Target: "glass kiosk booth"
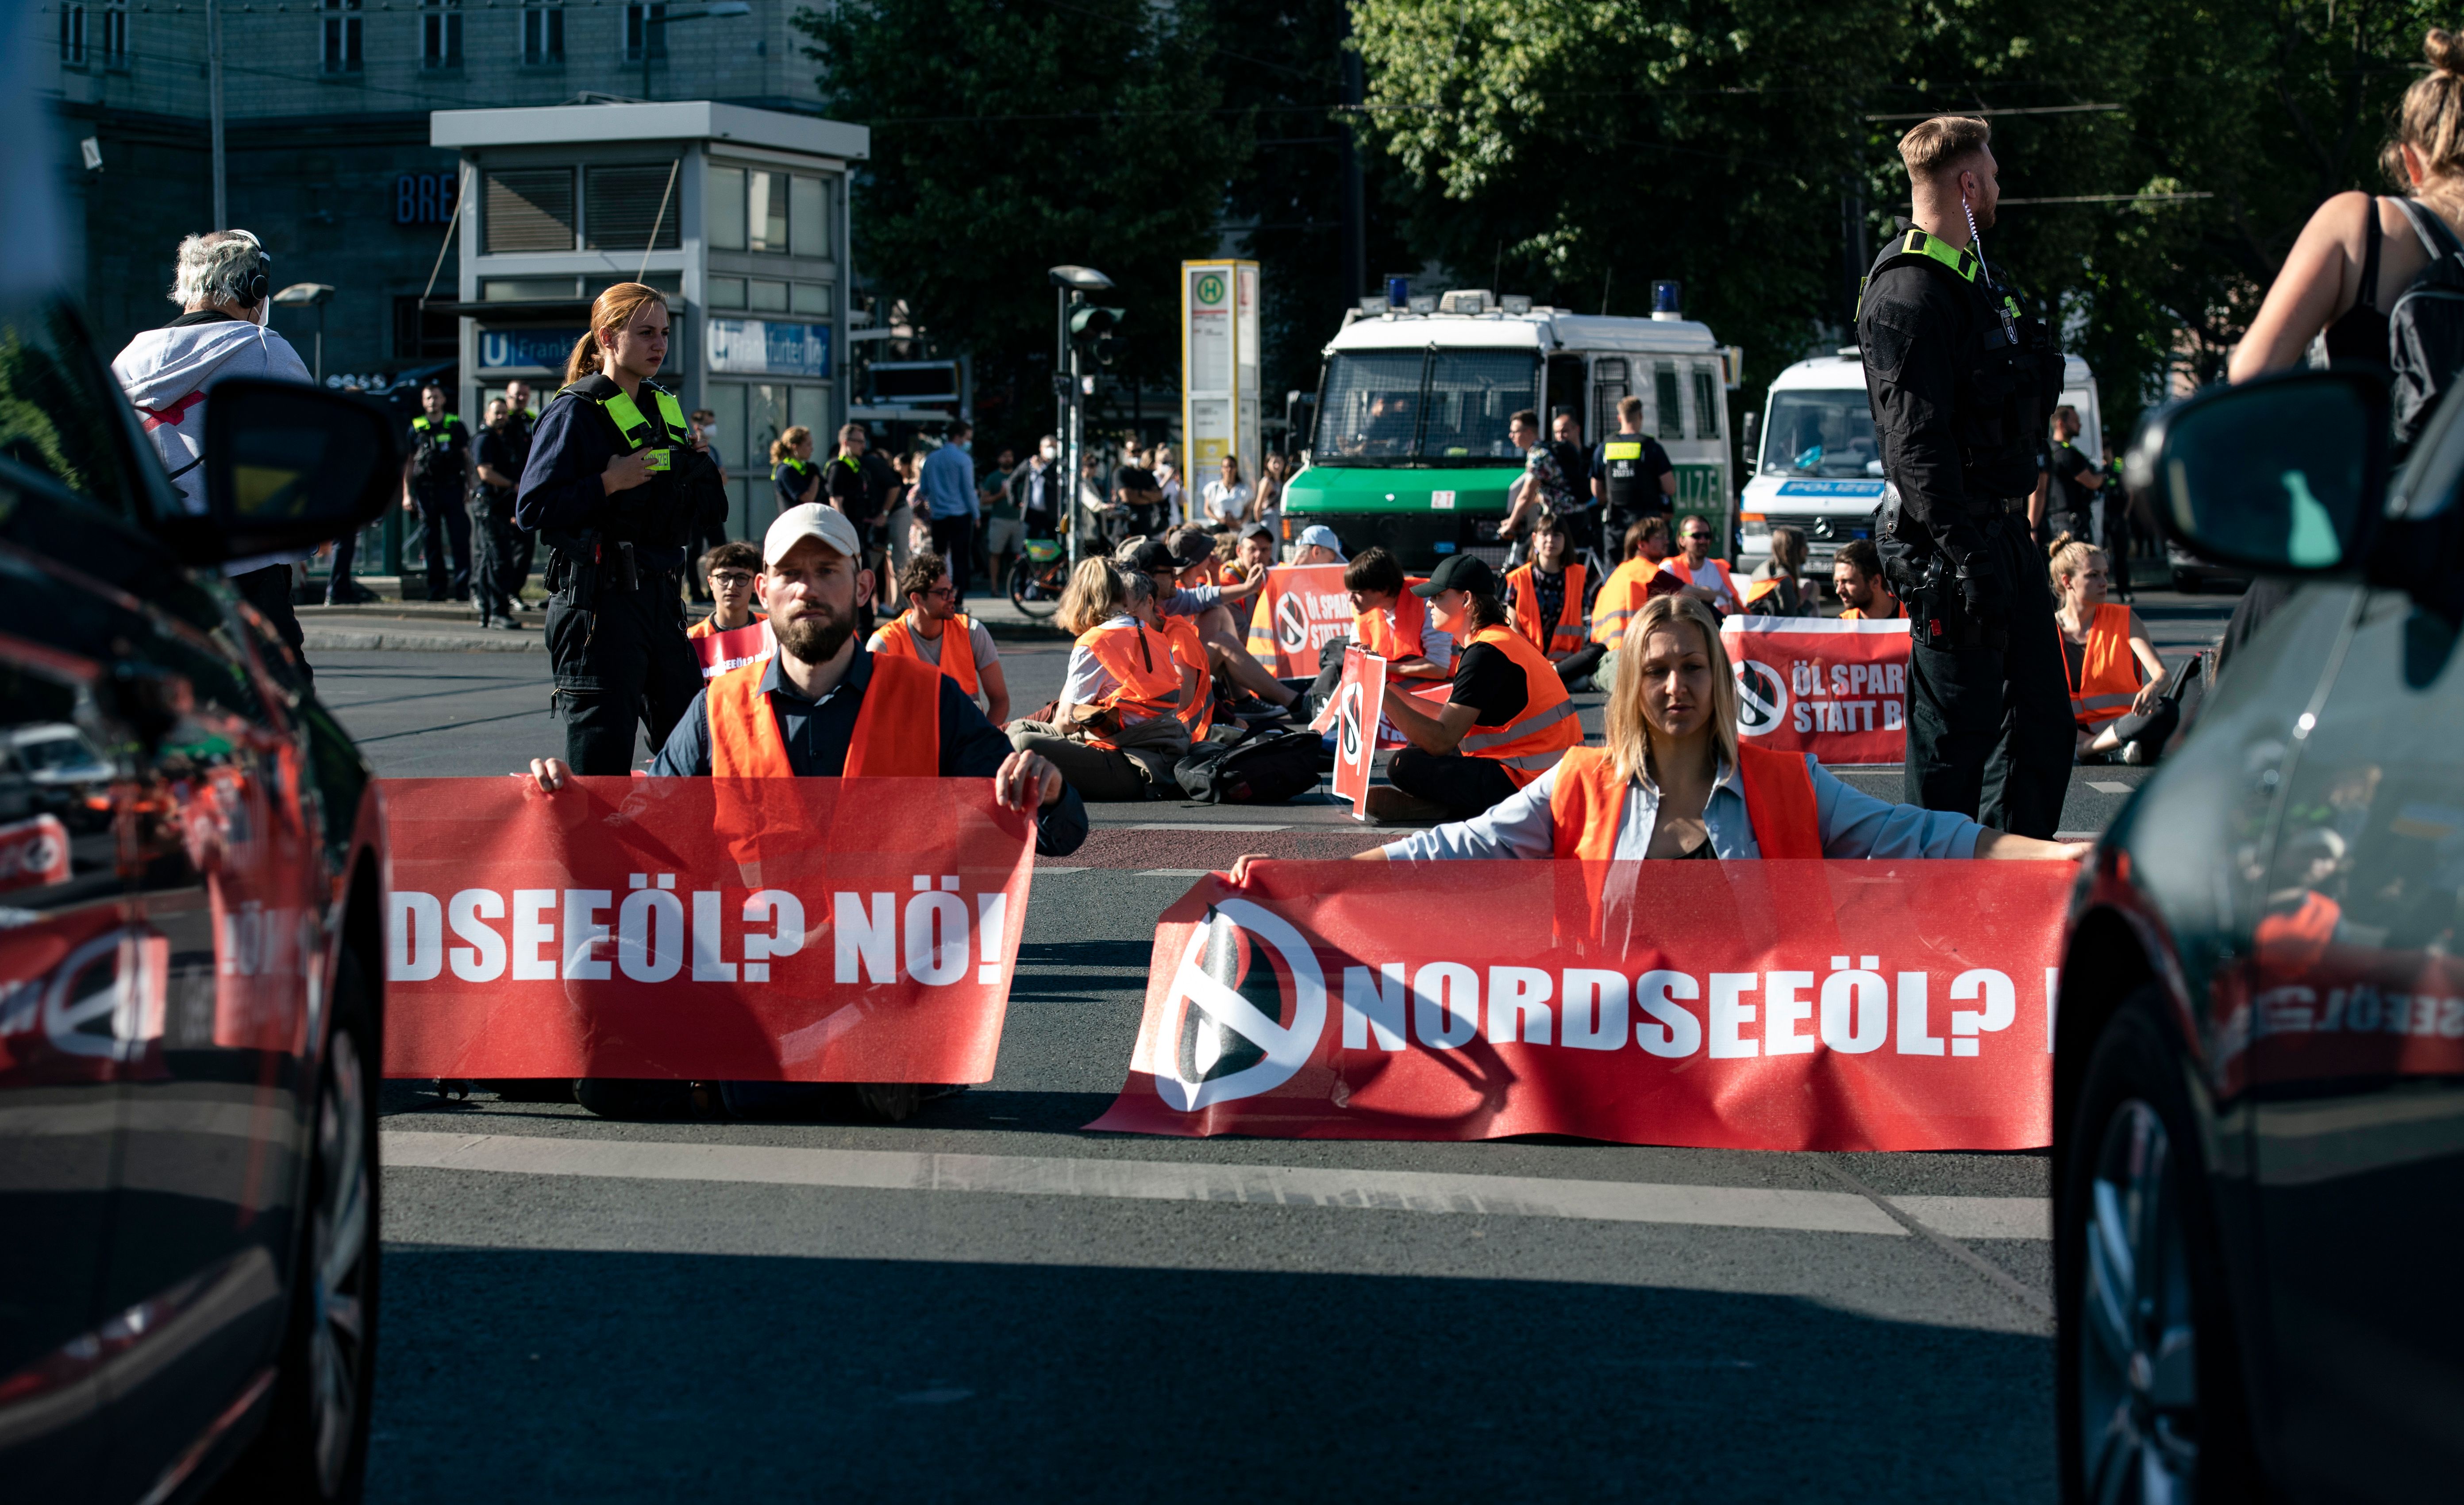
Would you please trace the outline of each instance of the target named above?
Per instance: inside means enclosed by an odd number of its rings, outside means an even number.
[[[585,328],[590,302],[606,284],[640,279],[671,295],[671,342],[661,378],[687,409],[715,413],[713,443],[729,477],[732,538],[757,538],[774,513],[769,446],[789,426],[810,427],[822,456],[846,415],[849,169],[869,155],[869,128],[803,115],[698,100],[433,111],[430,144],[461,152],[457,281],[451,306],[460,317],[460,412],[475,432],[487,400],[526,379],[541,407],[562,384],[564,362]]]

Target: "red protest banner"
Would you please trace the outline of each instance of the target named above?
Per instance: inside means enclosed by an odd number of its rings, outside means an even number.
[[[1278,677],[1315,676],[1319,672],[1319,651],[1324,643],[1350,634],[1354,613],[1343,583],[1343,564],[1322,565],[1271,567],[1257,599],[1246,645],[1250,653]]]
[[[0,826],[0,890],[66,882],[71,871],[68,829],[57,817],[47,813]]]
[[[756,659],[769,657],[775,653],[776,641],[767,620],[763,620],[735,630],[690,639],[704,678],[712,678]]]
[[[1365,818],[1365,804],[1372,778],[1384,694],[1386,659],[1354,646],[1346,650],[1343,678],[1327,709],[1336,740],[1336,764],[1331,785],[1336,797],[1352,799],[1355,818]]]
[[[1144,1021],[1122,1095],[1091,1129],[1181,1135],[1455,1140],[1555,1132],[1623,1142],[1781,1150],[1977,1150],[2037,1147],[2050,1142],[2051,1011],[2063,907],[2074,871],[2065,863],[1895,862],[1575,863],[1571,862],[1265,863],[1243,890],[1211,874],[1166,911],[1158,924]]]
[[[1032,823],[996,806],[990,780],[865,779],[713,780],[587,778],[551,797],[522,779],[387,780],[390,855],[385,1073],[408,1077],[619,1077],[969,1083],[990,1078],[1020,940],[1032,861]]]
[[[1739,734],[1769,749],[1813,753],[1830,765],[1892,764],[1904,759],[1906,674],[1909,647],[1906,621],[1733,616],[1722,622],[1723,639],[1739,683]]]

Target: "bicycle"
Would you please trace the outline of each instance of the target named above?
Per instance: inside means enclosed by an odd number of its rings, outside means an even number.
[[[1008,587],[1008,597],[1023,614],[1037,618],[1052,615],[1067,584],[1068,567],[1061,539],[1023,539],[1022,551],[1012,565]]]

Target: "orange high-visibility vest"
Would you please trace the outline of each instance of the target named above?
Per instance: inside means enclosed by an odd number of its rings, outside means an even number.
[[[1823,854],[1816,803],[1809,769],[1802,755],[1740,745],[1738,770],[1760,855],[1768,859],[1820,858]],[[1554,857],[1590,861],[1613,860],[1631,781],[1620,777],[1607,749],[1583,747],[1568,751],[1558,765],[1551,799]]]
[[[1546,653],[1571,653],[1584,646],[1583,588],[1586,579],[1586,567],[1578,564],[1569,564],[1564,568],[1565,595],[1559,620],[1544,632],[1540,619],[1538,597],[1534,581],[1536,564],[1529,564],[1507,574],[1514,624],[1524,636]]]
[[[1884,592],[1885,599],[1890,601],[1889,610],[1871,615],[1854,608],[1843,609],[1839,615],[1841,619],[1858,620],[1863,619],[1885,620],[1897,620],[1906,617],[1905,605],[1896,597]]]
[[[940,672],[957,681],[964,694],[972,700],[979,692],[979,673],[973,658],[972,622],[964,613],[957,613],[942,626]],[[913,609],[880,628],[881,647],[875,650],[876,656],[887,654],[923,661],[914,640]]]
[[[2255,928],[2254,937],[2262,964],[2274,971],[2298,975],[2316,965],[2323,957],[2341,918],[2341,907],[2334,900],[2315,892],[2305,892],[2299,907],[2291,912],[2261,916]]]
[[[1640,610],[1647,599],[1649,583],[1661,565],[1645,556],[1638,555],[1619,564],[1606,579],[1593,604],[1590,639],[1614,649],[1621,644],[1634,615]]]
[[[1091,629],[1076,640],[1117,682],[1098,704],[1118,711],[1126,723],[1177,713],[1180,680],[1178,666],[1167,638],[1140,622],[1117,620]],[[1089,736],[1089,744],[1109,749],[1115,743]]]
[[[1404,590],[1396,598],[1394,620],[1390,625],[1385,609],[1375,609],[1354,614],[1353,642],[1393,663],[1426,656],[1422,637],[1426,620],[1426,602],[1410,587],[1424,581],[1426,577],[1407,577]],[[1394,676],[1405,678],[1437,679],[1447,677],[1442,674]]]
[[[1731,605],[1739,603],[1740,597],[1724,561],[1706,555],[1704,568],[1705,578],[1698,581],[1695,572],[1685,564],[1682,555],[1673,555],[1661,563],[1661,567],[1669,571],[1679,580],[1688,585],[1700,584],[1705,588],[1724,594]]]
[[[1185,616],[1167,616],[1164,621],[1164,634],[1178,664],[1197,671],[1195,702],[1177,713],[1195,739],[1203,737],[1211,725],[1212,703],[1211,667],[1204,644],[1195,620]]]
[[[2089,627],[2080,675],[2071,685],[2071,701],[2076,723],[2082,728],[2094,727],[2126,714],[2141,689],[2138,665],[2129,648],[2129,607],[2109,602],[2099,606]],[[2068,654],[2063,654],[2067,677]]]
[[[715,627],[715,612],[689,628],[687,633],[688,639],[697,639],[718,635],[720,631]],[[766,614],[759,610],[751,611],[747,627],[766,620]]]
[[[939,777],[938,708],[941,675],[919,660],[874,655],[842,773],[843,777]],[[756,660],[708,681],[705,690],[714,778],[790,778],[794,774],[773,708],[759,687],[768,663]]]
[[[1749,581],[1748,586],[1745,603],[1749,609],[1760,604],[1765,597],[1778,593],[1783,584],[1782,578],[1774,577]]]
[[[1518,788],[1527,786],[1555,764],[1564,751],[1581,745],[1584,737],[1576,710],[1555,669],[1531,644],[1510,628],[1496,626],[1473,633],[1469,644],[1487,643],[1507,655],[1526,675],[1527,706],[1513,721],[1493,728],[1477,725],[1458,742],[1457,753],[1496,761]]]

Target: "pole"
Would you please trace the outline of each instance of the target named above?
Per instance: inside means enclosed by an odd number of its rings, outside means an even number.
[[[1341,277],[1347,305],[1356,306],[1367,289],[1364,186],[1358,148],[1353,134],[1364,94],[1359,54],[1346,47],[1340,59],[1343,110],[1340,132],[1341,200],[1340,205],[1342,254]],[[1350,7],[1344,9],[1344,40],[1351,40]]]
[[[641,6],[642,21],[641,40],[642,80],[642,98],[645,102],[651,100],[651,61],[652,6],[647,0]]]
[[[317,304],[318,323],[315,338],[315,380],[319,385],[323,383],[322,361],[322,342],[325,326],[325,301],[321,300]]]
[[[220,11],[217,0],[206,0],[209,57],[210,160],[213,229],[228,229],[230,224],[227,206],[224,100]]]

